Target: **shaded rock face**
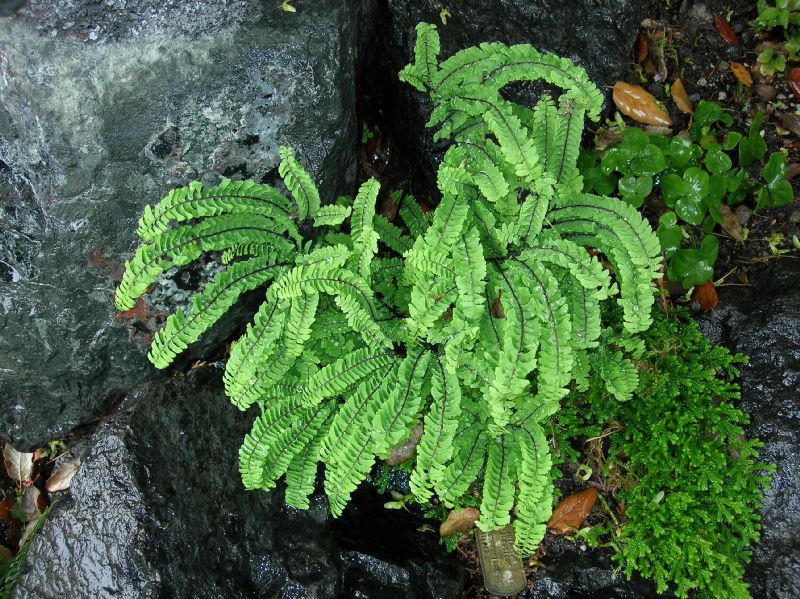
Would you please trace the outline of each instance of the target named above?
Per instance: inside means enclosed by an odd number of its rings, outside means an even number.
[[[432,0],[387,0],[383,14],[378,21],[383,33],[376,37],[376,46],[371,55],[378,57],[377,63],[367,67],[371,72],[383,75],[383,85],[388,92],[382,100],[389,127],[393,124],[393,115],[400,114],[404,116],[392,134],[409,156],[423,156],[420,166],[424,188],[434,189],[436,169],[443,153],[443,146],[432,143],[432,133],[424,128],[431,108],[426,97],[397,79],[396,73],[413,59],[413,49],[416,38],[415,26],[421,21],[437,24],[441,40],[441,60],[460,50],[484,42],[500,41],[507,44],[530,43],[539,50],[548,51],[567,57],[586,68],[592,80],[600,86],[612,84],[628,70],[634,43],[640,21],[648,15],[652,3],[633,0],[542,0],[534,2],[527,0],[478,0],[446,4],[450,13],[444,26],[439,15],[445,4]],[[527,85],[513,88],[519,100],[530,105],[544,88]]]
[[[148,385],[130,398],[135,410],[102,427],[94,437],[73,451],[83,454],[83,463],[68,493],[61,494],[32,546],[14,598],[78,597],[310,597],[443,598],[459,596],[462,573],[453,556],[446,556],[433,535],[417,532],[418,521],[406,513],[382,509],[383,499],[369,489],[361,490],[340,520],[328,520],[324,495],[314,496],[310,511],[296,510],[283,504],[282,493],[245,492],[238,474],[238,448],[251,423],[251,415],[239,412],[224,396],[219,371],[209,368],[191,372],[187,377]]]
[[[245,0],[86,2],[78,0],[31,0],[21,6],[4,2],[0,26],[0,412],[3,416],[0,432],[22,450],[59,435],[109,409],[121,392],[157,374],[145,360],[146,344],[169,310],[185,301],[200,279],[198,271],[185,272],[158,286],[154,294],[120,317],[112,306],[114,286],[135,246],[135,225],[145,203],[157,201],[171,188],[197,178],[216,184],[223,176],[275,182],[279,145],[291,145],[315,176],[326,200],[352,191],[356,176],[355,62],[364,23],[370,23],[370,0],[329,0],[310,3],[297,13],[283,13],[275,3]],[[222,325],[192,352],[200,357],[229,336],[235,324]]]
[[[798,392],[800,385],[800,267],[793,259],[779,262],[774,270],[761,274],[753,280],[750,288],[721,288],[718,311],[703,317],[700,322],[703,331],[713,341],[750,357],[749,363],[742,367],[740,407],[751,416],[747,434],[765,443],[760,455],[763,460],[777,465],[771,490],[766,493],[762,511],[763,539],[754,549],[752,561],[746,575],[754,597],[800,597],[800,402]]]

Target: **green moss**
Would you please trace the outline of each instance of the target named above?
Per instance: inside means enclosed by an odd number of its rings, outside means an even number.
[[[694,589],[699,597],[750,597],[746,583],[742,582],[743,564],[750,559],[749,546],[758,540],[760,529],[758,511],[773,468],[758,461],[759,441],[745,439],[744,428],[749,417],[731,404],[738,399],[737,367],[747,359],[710,344],[687,314],[679,311],[666,318],[662,314],[644,336],[648,350],[639,362],[640,384],[631,402],[617,402],[599,381],[592,381],[587,392],[573,396],[559,414],[556,432],[562,457],[575,460],[580,452],[589,461],[619,507],[624,505],[624,518],[609,513],[608,519],[594,527],[587,539],[594,544],[608,544],[616,551],[614,559],[629,578],[635,570],[656,582],[659,593],[669,590],[684,598]]]

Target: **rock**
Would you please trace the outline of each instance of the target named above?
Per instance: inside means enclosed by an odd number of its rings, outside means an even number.
[[[145,359],[147,341],[170,309],[186,301],[199,280],[198,271],[187,271],[158,287],[154,296],[121,317],[112,308],[112,294],[123,264],[136,246],[134,229],[145,203],[156,201],[171,188],[198,178],[213,184],[225,176],[275,182],[279,145],[292,145],[319,182],[324,199],[353,191],[356,170],[355,63],[361,36],[367,36],[372,0],[329,0],[302,4],[294,14],[281,11],[277,3],[243,0],[87,2],[75,0],[30,0],[22,6],[4,1],[0,29],[0,384],[1,433],[21,449],[33,447],[109,410],[126,389],[158,375]],[[197,358],[217,347],[242,320],[234,318],[216,330],[194,353]]]
[[[454,556],[445,554],[434,534],[418,532],[419,521],[406,512],[382,508],[385,499],[367,487],[359,491],[341,519],[329,520],[324,495],[315,495],[308,512],[285,506],[281,492],[244,491],[238,472],[238,446],[251,425],[251,414],[242,414],[225,398],[218,369],[204,368],[165,382],[151,382],[127,400],[136,407],[102,427],[92,438],[73,449],[84,461],[68,492],[58,495],[50,516],[33,542],[14,598],[109,597],[271,597],[456,598],[460,593],[462,570]]]
[[[762,510],[763,539],[754,547],[753,556],[746,573],[754,597],[800,597],[800,454],[800,407],[797,390],[800,386],[800,267],[792,260],[779,261],[776,268],[753,277],[749,288],[720,288],[718,311],[703,316],[700,320],[701,328],[712,341],[749,356],[749,363],[741,368],[741,408],[751,416],[747,435],[759,438],[764,444],[760,459],[777,465],[771,489],[766,493]]]
[[[420,20],[437,24],[441,40],[441,59],[445,58],[462,49],[487,41],[498,41],[508,44],[529,43],[540,49],[568,57],[587,69],[591,77],[601,88],[611,85],[628,71],[633,46],[641,19],[649,14],[649,3],[630,0],[579,0],[575,2],[511,0],[500,2],[458,2],[446,4],[450,13],[444,26],[439,16],[444,4],[433,0],[389,0],[385,14],[379,18],[379,27],[383,27],[376,39],[383,41],[370,54],[377,60],[367,67],[367,74],[374,77],[378,89],[367,94],[379,98],[394,140],[402,147],[405,155],[419,158],[422,177],[420,189],[434,189],[436,168],[444,149],[432,143],[431,132],[424,127],[431,106],[425,97],[397,79],[397,72],[412,59],[415,40],[415,27]],[[527,103],[531,103],[542,87],[523,86],[514,88]]]

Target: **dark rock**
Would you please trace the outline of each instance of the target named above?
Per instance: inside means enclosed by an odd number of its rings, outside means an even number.
[[[655,590],[655,584],[650,581],[646,581],[636,574],[629,580],[621,573],[616,573],[608,551],[590,549],[580,543],[573,543],[562,538],[548,535],[544,541],[546,552],[542,560],[542,567],[536,569],[529,579],[530,587],[519,595],[519,599],[566,599],[576,597],[615,599],[642,599],[650,597],[659,597]]]
[[[308,512],[285,506],[281,493],[245,492],[238,474],[239,442],[251,426],[251,414],[242,414],[224,398],[219,371],[208,367],[169,381],[150,383],[128,400],[135,405],[132,414],[123,413],[74,450],[84,458],[70,490],[57,497],[52,511],[32,545],[15,595],[16,599],[61,597],[286,597],[445,598],[459,596],[462,572],[454,557],[446,555],[434,536],[416,530],[421,523],[407,512],[382,509],[384,499],[368,488],[362,489],[340,520],[328,520],[325,495],[316,495]]]
[[[145,345],[168,311],[185,302],[200,278],[193,270],[166,282],[122,318],[112,308],[112,294],[124,262],[135,248],[135,224],[145,204],[161,198],[170,188],[199,177],[213,184],[225,176],[275,182],[279,145],[292,145],[319,182],[325,199],[352,192],[356,171],[355,66],[360,36],[368,34],[371,0],[329,0],[303,4],[295,14],[281,11],[277,3],[243,0],[87,2],[76,0],[31,0],[20,7],[4,2],[4,14],[15,14],[0,19],[0,369],[0,436],[8,437],[20,449],[29,449],[111,409],[118,394],[158,374],[145,360]],[[193,352],[198,358],[218,346],[242,320],[233,318]]]
[[[701,328],[712,341],[749,356],[749,363],[741,368],[741,408],[750,415],[749,436],[759,438],[764,444],[760,459],[777,465],[771,489],[766,493],[762,511],[763,538],[754,548],[753,557],[746,574],[754,597],[800,597],[800,403],[797,398],[800,385],[800,267],[794,259],[779,262],[775,269],[753,277],[749,288],[720,288],[718,310],[700,319]]]
[[[383,91],[368,92],[379,98],[386,116],[386,128],[391,128],[391,135],[409,156],[419,157],[422,180],[421,189],[435,189],[435,175],[442,148],[433,144],[431,135],[424,126],[431,108],[427,99],[407,85],[398,81],[396,72],[412,60],[416,25],[421,21],[437,24],[441,40],[441,59],[445,58],[464,48],[488,41],[498,41],[508,44],[529,43],[538,49],[552,52],[569,58],[585,68],[600,87],[611,85],[627,72],[640,21],[649,14],[651,3],[632,0],[580,0],[569,2],[550,0],[532,2],[526,0],[454,2],[446,5],[450,13],[444,26],[439,15],[445,4],[432,0],[389,0],[384,15],[379,18],[380,35],[376,36],[376,46],[366,57],[377,57],[377,62],[368,67],[368,74],[381,80]],[[524,102],[529,103],[541,92],[541,87],[526,85],[513,89]],[[400,120],[394,115],[404,115]]]

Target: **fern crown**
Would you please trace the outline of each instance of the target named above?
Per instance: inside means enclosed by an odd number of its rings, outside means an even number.
[[[619,400],[627,400],[637,383],[636,370],[623,353],[640,346],[634,334],[649,327],[654,280],[660,267],[660,246],[651,228],[631,206],[617,200],[584,194],[576,163],[585,116],[597,121],[603,98],[582,69],[566,59],[538,52],[528,45],[481,44],[439,61],[439,40],[435,25],[419,24],[414,60],[399,77],[431,97],[434,108],[429,121],[437,139],[452,142],[437,173],[441,202],[432,214],[424,214],[411,196],[395,193],[400,221],[393,223],[374,212],[380,184],[372,179],[362,185],[355,198],[323,206],[313,181],[288,148],[282,148],[279,172],[290,195],[257,183],[227,181],[210,188],[197,183],[175,190],[141,217],[138,233],[143,242],[129,262],[116,294],[116,307],[127,311],[167,269],[188,264],[206,254],[218,255],[227,268],[194,297],[190,307],[175,312],[154,338],[148,358],[164,369],[247,291],[265,288],[264,303],[230,352],[223,379],[231,401],[243,410],[255,404],[261,409],[240,450],[240,471],[246,488],[270,489],[284,476],[288,503],[306,509],[320,462],[325,466],[324,486],[332,513],[339,516],[359,482],[422,421],[424,428],[410,482],[415,498],[455,506],[477,485],[481,496],[479,527],[490,531],[513,522],[519,551],[533,553],[542,537],[552,507],[551,462],[544,426],[572,385],[585,385],[592,371],[606,381],[608,391]],[[545,95],[532,109],[504,100],[499,91],[510,82],[542,79],[564,90],[558,99]],[[601,322],[601,303],[614,299],[624,312],[624,331],[611,332]]]

